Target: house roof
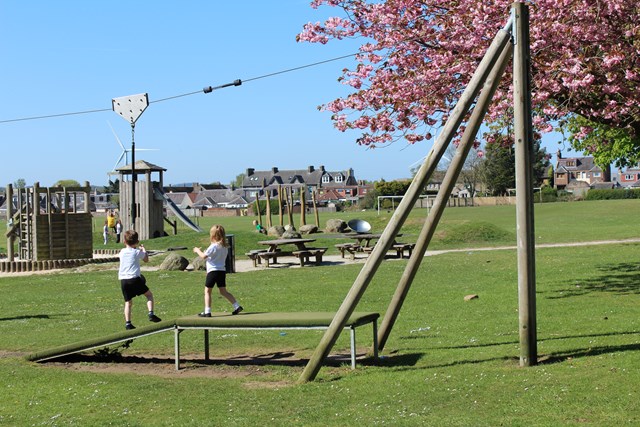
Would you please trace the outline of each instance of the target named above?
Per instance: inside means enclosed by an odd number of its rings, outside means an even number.
[[[581,171],[602,170],[595,162],[593,157],[574,157],[570,158],[562,158],[558,159],[556,168],[556,172],[566,171],[564,172],[573,171]]]
[[[352,168],[346,171],[326,171],[323,165],[317,169],[313,166],[308,166],[307,169],[284,170],[274,167],[270,170],[258,171],[252,168],[247,169],[242,185],[245,188],[250,188],[263,187],[269,185],[286,185],[303,184],[319,186],[326,186],[334,181],[339,177],[341,181],[339,184],[344,185],[351,181],[354,186],[357,182],[354,176]],[[323,176],[325,180],[329,182],[323,182]]]

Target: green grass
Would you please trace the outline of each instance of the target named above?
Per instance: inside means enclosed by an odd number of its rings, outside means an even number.
[[[122,303],[115,271],[93,271],[0,278],[0,390],[0,424],[13,425],[263,425],[531,426],[639,424],[640,338],[640,244],[537,249],[536,253],[538,342],[539,366],[519,368],[518,309],[516,255],[514,250],[466,251],[425,258],[379,362],[361,364],[352,372],[347,364],[324,366],[315,382],[295,384],[305,364],[276,363],[283,352],[308,359],[323,335],[316,331],[213,331],[211,350],[215,363],[202,367],[188,362],[180,373],[172,373],[173,335],[160,334],[136,340],[129,349],[118,349],[124,356],[155,355],[167,375],[134,374],[135,364],[127,364],[128,372],[103,372],[103,365],[91,360],[64,365],[27,363],[21,356],[42,349],[110,333],[122,329]],[[336,311],[360,270],[359,264],[259,271],[229,275],[229,288],[249,311]],[[536,205],[536,241],[550,243],[638,237],[640,232],[631,212],[638,212],[637,200]],[[436,240],[434,247],[473,247],[515,243],[514,207],[491,207],[448,210],[443,219],[442,236],[467,228],[492,231],[471,242]],[[156,297],[158,314],[167,319],[201,311],[203,273],[151,272],[145,274]],[[358,306],[358,310],[384,312],[407,261],[384,262]],[[261,238],[250,230],[250,218],[219,219],[237,237],[236,246],[250,248]],[[185,233],[144,243],[151,249],[207,243],[204,235]],[[201,355],[201,334],[189,330],[181,335],[183,354]],[[241,354],[273,359],[273,363],[253,365],[223,363]],[[414,212],[403,230],[404,236],[418,235],[421,212]],[[133,323],[144,323],[144,301],[134,300]],[[358,342],[361,353],[371,344],[368,329],[359,329]],[[342,334],[332,353],[348,353],[348,335]],[[351,216],[384,223],[385,219],[359,212]],[[229,309],[228,303],[215,298],[216,309]],[[478,300],[463,301],[467,294],[479,294]]]

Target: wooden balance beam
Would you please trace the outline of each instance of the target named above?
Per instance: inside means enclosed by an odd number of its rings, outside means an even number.
[[[209,331],[221,329],[252,330],[267,329],[276,330],[317,329],[326,330],[335,316],[334,312],[280,312],[248,313],[244,312],[236,316],[225,313],[212,313],[212,317],[206,318],[195,316],[184,317],[176,319],[175,340],[175,364],[176,370],[180,370],[180,333],[185,330],[194,329],[204,330],[204,352],[205,360],[209,360]],[[356,369],[356,344],[355,329],[360,326],[372,323],[374,358],[378,359],[377,330],[377,321],[380,313],[366,312],[354,312],[347,321],[344,328],[350,330],[351,357],[351,368]]]

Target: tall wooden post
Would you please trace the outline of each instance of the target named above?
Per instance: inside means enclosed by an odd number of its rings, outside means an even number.
[[[272,221],[270,205],[270,192],[269,190],[265,190],[266,204],[266,213],[265,211],[266,218],[266,222],[267,228],[273,227],[272,226]]]
[[[288,222],[289,226],[294,227],[293,214],[293,191],[292,187],[287,187],[287,206]]]
[[[537,344],[535,254],[533,188],[533,170],[534,148],[532,130],[530,89],[530,51],[529,28],[529,9],[525,4],[517,2],[512,5],[514,24],[514,59],[513,64],[515,152],[516,158],[516,205],[519,313],[520,366],[537,365]]]
[[[278,195],[279,215],[279,225],[282,226],[284,225],[283,218],[283,201],[282,186],[278,184]]]
[[[316,198],[316,190],[314,189],[311,194],[312,194],[312,201],[315,219],[316,226],[319,228],[320,226],[319,219],[319,215]]]
[[[303,382],[313,380],[319,371],[321,364],[327,356],[372,279],[412,208],[437,166],[446,149],[476,97],[504,47],[509,41],[509,34],[505,31],[499,31],[452,112],[435,142],[431,151],[416,174],[404,197],[386,227],[343,302],[301,375],[298,381]]]
[[[304,187],[300,187],[300,203],[301,207],[300,218],[300,226],[306,225],[306,199],[305,195],[306,191]]]
[[[443,180],[442,184],[419,236],[414,249],[401,278],[378,331],[378,350],[383,349],[415,276],[445,208],[462,169],[469,152],[473,145],[478,131],[498,85],[511,57],[512,49],[510,43],[504,47],[500,57],[486,81],[454,156]]]

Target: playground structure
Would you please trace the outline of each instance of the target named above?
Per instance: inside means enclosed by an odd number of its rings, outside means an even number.
[[[120,185],[119,189],[120,195],[120,217],[124,230],[133,229],[137,231],[141,241],[164,236],[164,222],[170,223],[176,233],[176,224],[164,216],[164,201],[167,205],[184,223],[195,231],[201,231],[168,197],[163,191],[163,173],[166,169],[140,159],[133,165],[127,165],[117,169]],[[158,173],[157,181],[152,181],[152,173]],[[135,212],[132,216],[132,200],[135,207]],[[133,175],[132,170],[135,171],[135,178]],[[135,194],[131,193],[135,187]],[[129,180],[134,182],[133,187]],[[143,179],[137,175],[143,175]],[[135,217],[135,225],[133,222]]]
[[[35,261],[78,259],[93,258],[92,217],[89,207],[90,193],[90,185],[86,181],[83,187],[40,187],[38,182],[29,188],[14,189],[10,183],[7,187],[7,257],[9,262],[13,262],[17,256],[20,260]],[[16,208],[14,212],[13,200],[16,199]],[[17,240],[17,255],[14,247]]]
[[[516,198],[518,290],[519,310],[520,366],[537,365],[537,336],[535,290],[535,254],[532,171],[533,143],[530,90],[529,13],[527,5],[517,2],[512,5],[511,16],[504,28],[498,32],[446,122],[431,151],[418,171],[405,195],[335,315],[326,327],[326,331],[300,377],[299,383],[314,380],[342,330],[350,324],[356,308],[413,207],[468,113],[473,109],[435,201],[426,219],[415,246],[388,307],[373,345],[374,354],[383,349],[440,219],[453,188],[475,139],[499,82],[509,62],[513,58],[514,140],[516,155]],[[212,329],[215,325],[189,325],[181,328]],[[176,368],[179,362],[179,332],[176,332]],[[131,193],[134,206],[131,211],[134,219],[139,208],[135,203],[135,191]],[[73,352],[101,344],[92,343],[78,346]],[[136,185],[135,169],[138,165],[132,164],[132,188]],[[177,320],[175,325],[165,325],[163,330],[181,329]],[[44,360],[47,355],[32,355],[31,360]],[[105,341],[116,342],[125,338],[115,337]],[[147,189],[152,187],[149,173],[147,177]],[[60,349],[53,349],[56,356],[65,352]],[[147,191],[147,197],[152,198],[155,191]]]
[[[510,17],[504,28],[499,30],[452,111],[428,155],[414,177],[405,195],[345,298],[300,377],[299,382],[314,380],[348,318],[353,313],[414,205],[467,115],[473,108],[451,163],[417,240],[415,248],[399,281],[378,331],[378,351],[383,349],[417,272],[468,154],[473,144],[500,80],[511,58],[513,62],[514,140],[516,156],[516,197],[517,247],[520,353],[520,366],[537,365],[537,336],[535,290],[535,255],[532,165],[534,141],[532,129],[530,69],[529,10],[525,4],[517,2],[512,4]]]

